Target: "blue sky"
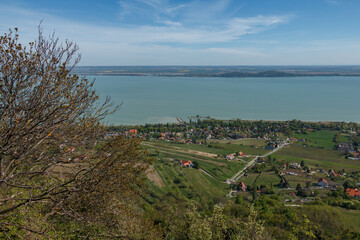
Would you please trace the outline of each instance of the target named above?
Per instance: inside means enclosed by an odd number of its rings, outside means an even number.
[[[182,1],[168,0],[64,0],[60,1],[30,0],[0,0],[0,34],[4,33],[10,28],[19,27],[22,41],[27,42],[35,39],[37,26],[42,19],[45,33],[51,33],[54,29],[61,40],[68,39],[75,41],[80,47],[82,58],[80,65],[246,65],[360,65],[360,0],[354,0],[206,0],[186,0]]]

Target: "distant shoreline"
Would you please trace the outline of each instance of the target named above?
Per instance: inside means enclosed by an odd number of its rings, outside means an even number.
[[[325,77],[338,76],[350,77],[355,76],[360,76],[360,73],[355,73],[351,74],[347,73],[318,73],[298,74],[294,74],[278,71],[275,73],[263,72],[255,73],[239,72],[235,72],[223,74],[170,74],[164,73],[160,74],[160,73],[156,74],[152,73],[101,73],[103,72],[96,73],[92,73],[80,72],[75,74],[81,75],[110,76],[147,76],[170,77],[198,77],[200,78],[209,77],[236,78],[259,77],[266,77],[270,78],[277,77],[308,77],[321,76]]]
[[[313,120],[315,121],[307,120],[300,120],[296,119],[288,120],[265,120],[257,119],[253,120],[245,119],[221,119],[208,117],[209,120],[213,120],[225,122],[232,122],[236,121],[249,122],[255,123],[259,122],[270,123],[286,123],[294,121],[297,121],[302,123],[313,124],[319,124],[328,125],[342,123],[348,124],[353,123],[360,127],[360,122],[346,121],[319,121]],[[154,123],[134,124],[110,124],[105,126],[109,127],[113,127],[126,126],[128,127],[133,126],[157,125],[165,125],[169,124],[173,125],[173,124],[177,125],[181,125],[181,123],[177,121],[173,121],[175,122],[161,123]],[[189,124],[189,122],[185,122],[185,124]]]
[[[324,76],[360,76],[360,66],[207,66],[133,66],[83,66],[81,67],[76,67],[73,71],[74,74],[83,75],[115,76],[152,76],[175,77],[227,77],[231,78],[240,77],[301,77]]]

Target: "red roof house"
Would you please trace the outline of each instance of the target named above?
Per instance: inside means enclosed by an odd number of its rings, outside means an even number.
[[[349,195],[349,196],[353,197],[360,198],[360,192],[357,188],[353,189],[347,188],[346,191]]]
[[[330,171],[331,175],[333,175],[335,177],[341,176],[333,170]]]
[[[243,183],[245,182],[240,182],[238,186],[238,190],[242,191],[246,191],[247,188],[245,184]]]
[[[130,129],[129,132],[129,134],[137,134],[138,130],[136,129]]]
[[[192,167],[193,165],[192,161],[188,160],[189,161],[182,160],[181,162],[181,166],[184,167]]]

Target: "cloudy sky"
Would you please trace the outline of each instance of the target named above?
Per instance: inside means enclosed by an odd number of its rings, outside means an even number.
[[[22,42],[35,40],[37,27],[42,19],[44,31],[50,34],[53,30],[62,40],[69,39],[75,41],[80,47],[82,58],[80,65],[239,65],[360,65],[360,0],[354,0],[195,0],[64,0],[60,1],[42,0],[0,0],[0,34],[6,33],[9,28],[19,27]]]

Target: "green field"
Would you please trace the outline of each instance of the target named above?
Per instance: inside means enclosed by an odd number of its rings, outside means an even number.
[[[164,182],[165,186],[162,191],[179,193],[184,196],[191,199],[194,198],[212,198],[218,196],[223,196],[227,193],[228,189],[228,185],[222,182],[220,182],[210,177],[196,169],[190,168],[182,168],[178,163],[171,161],[166,161],[157,161],[154,165],[155,168]]]
[[[158,159],[162,158],[165,159],[171,159],[179,164],[179,161],[183,160],[187,160],[196,161],[199,163],[199,167],[203,169],[208,172],[220,181],[224,181],[232,176],[240,169],[246,164],[246,159],[242,161],[235,160],[229,161],[224,158],[213,158],[200,155],[201,153],[196,154],[187,152],[185,148],[172,148],[174,144],[167,146],[161,144],[155,143],[157,144],[149,144],[144,146],[152,153],[159,150],[159,155],[155,157]],[[185,146],[191,146],[190,144]],[[183,149],[183,151],[180,150]]]
[[[247,178],[246,176],[242,177],[240,181],[242,181],[247,185],[248,185],[252,186],[256,178],[258,177],[256,184],[258,186],[263,185],[267,185],[268,187],[272,184],[275,187],[276,184],[279,184],[280,180],[280,179],[277,174],[276,174],[273,172],[262,172],[259,177],[259,173],[254,173],[248,174]]]
[[[360,232],[360,210],[346,210],[342,208],[336,207],[341,213],[341,223],[342,221],[345,225],[349,226],[350,229],[354,229],[355,231]]]
[[[297,134],[293,135],[299,140],[304,139],[306,140],[306,145],[316,147],[328,149],[334,149],[335,144],[333,141],[335,134],[335,132],[323,131],[316,131],[314,132],[307,132],[307,134]]]
[[[160,141],[156,141],[156,143],[160,146],[173,146],[184,149],[188,149],[200,151],[214,154],[218,155],[225,155],[230,154],[241,151],[245,154],[250,155],[261,155],[267,153],[268,151],[262,148],[256,148],[249,146],[245,146],[238,144],[234,144],[217,142],[209,143],[208,145],[188,144],[179,144],[168,142]]]
[[[212,140],[208,140],[208,143],[226,143],[242,145],[247,146],[258,148],[264,148],[266,144],[265,140],[263,139],[262,139],[244,138],[243,139],[229,140],[218,140],[216,139]]]
[[[341,134],[339,138],[339,142],[350,142],[350,136],[346,134]]]
[[[305,147],[301,145],[290,145],[290,146],[283,148],[271,156],[274,157],[278,160],[284,162],[294,162],[301,163],[302,159],[304,161],[305,165],[311,168],[322,168],[327,170],[332,169],[339,171],[343,169],[350,172],[356,170],[360,170],[360,162],[352,160],[345,159],[343,153],[337,151],[331,150],[312,147]]]

